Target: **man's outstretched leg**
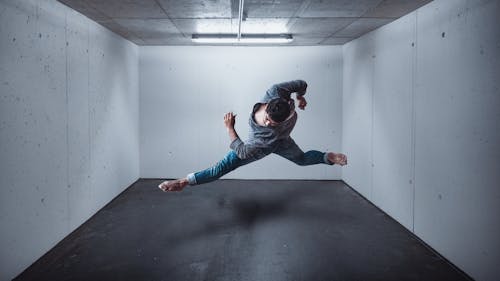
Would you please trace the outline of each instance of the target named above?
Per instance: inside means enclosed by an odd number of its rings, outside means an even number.
[[[330,165],[337,164],[343,166],[347,164],[347,159],[345,155],[340,153],[336,153],[330,152],[327,153],[314,150],[311,150],[304,153],[297,145],[291,137],[281,143],[277,150],[273,152],[299,165],[303,166],[319,164],[326,164]]]
[[[253,158],[245,159],[240,159],[232,149],[223,159],[218,162],[213,166],[207,169],[194,173],[187,175],[187,177],[175,180],[165,181],[160,184],[158,187],[164,191],[180,191],[188,185],[195,185],[207,183],[216,180],[224,175],[237,168],[243,165],[245,165],[258,159]]]

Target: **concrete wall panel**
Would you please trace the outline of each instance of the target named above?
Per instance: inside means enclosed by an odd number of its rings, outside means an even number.
[[[94,211],[99,209],[122,190],[122,185],[133,177],[140,166],[136,160],[139,156],[137,150],[129,150],[138,147],[138,73],[137,48],[130,43],[121,41],[109,36],[108,31],[95,23],[96,32],[90,33],[89,64],[90,71],[89,78],[91,82],[89,86],[89,103],[91,162],[92,171],[91,178],[92,182],[91,201],[94,205]]]
[[[413,115],[412,96],[414,55],[415,51],[415,16],[411,15],[399,19],[396,24],[383,27],[373,33],[374,58],[373,79],[373,193],[372,201],[410,230],[413,230],[413,172],[412,137]]]
[[[138,69],[137,47],[56,1],[49,0],[39,1],[7,1],[0,1],[0,160],[0,222],[2,229],[0,236],[0,280],[9,280],[18,274],[138,178]],[[96,89],[93,96],[113,96],[105,101],[111,110],[100,118],[90,119],[90,89]],[[107,144],[93,139],[90,128],[100,127],[101,123],[110,126]],[[103,49],[114,55],[104,59],[101,65],[90,64],[90,49]],[[102,162],[109,164],[109,171],[95,171],[101,167],[91,163],[92,155],[103,154]],[[105,78],[112,70],[117,79],[96,86],[100,81],[88,74],[98,73]],[[94,187],[99,180],[107,184]],[[105,39],[99,41],[91,39],[99,36]],[[111,125],[105,120],[112,120]]]
[[[1,222],[2,228],[0,274],[0,279],[7,279],[18,273],[67,234],[68,222],[67,198],[66,109],[64,38],[64,13],[60,16],[54,17],[54,13],[62,13],[58,5],[35,6],[30,3],[10,1],[2,4],[0,20],[2,28],[1,69],[2,84],[1,119],[2,124],[0,157],[2,165],[0,170],[1,192]],[[40,20],[46,18],[51,20]]]
[[[496,280],[499,274],[500,246],[500,222],[497,217],[500,212],[499,176],[500,110],[500,94],[498,78],[500,71],[500,26],[497,21],[500,14],[500,1],[435,1],[396,21],[349,43],[344,46],[344,71],[343,146],[350,159],[350,165],[343,169],[343,179],[364,195],[368,185],[373,184],[373,196],[368,198],[401,223],[416,234],[436,250],[476,280]],[[367,125],[358,130],[359,119],[370,109],[368,93],[373,90],[373,119],[364,118],[366,124],[373,123],[373,140],[366,136]],[[366,154],[373,153],[373,180],[369,183],[363,182],[367,174],[366,168],[355,162]],[[367,69],[373,64],[373,80],[353,78]],[[364,98],[358,98],[360,92],[366,93]],[[410,181],[414,177],[413,190]],[[371,60],[367,54],[375,55]]]
[[[499,275],[500,247],[500,221],[497,216],[500,212],[500,161],[500,121],[500,92],[499,88],[500,66],[500,27],[498,20],[500,13],[500,1],[438,1],[418,11],[418,34],[415,108],[416,112],[416,150],[415,173],[416,179],[415,202],[415,232],[437,250],[478,280],[497,280]]]
[[[342,151],[348,156],[348,165],[342,168],[342,177],[345,182],[353,187],[365,197],[371,200],[372,196],[372,132],[373,120],[372,116],[373,108],[373,104],[372,100],[373,96],[373,41],[371,36],[365,36],[360,39],[343,46],[344,67],[343,70],[343,118]]]
[[[67,54],[67,65],[68,113],[68,159],[69,183],[68,188],[70,189],[68,201],[69,209],[70,228],[75,228],[92,215],[92,204],[90,196],[90,182],[91,170],[90,163],[89,106],[89,62],[88,55],[89,43],[88,39],[90,26],[89,25],[88,19],[76,12],[68,11],[66,16],[72,20],[67,20],[67,28],[66,33],[68,45]]]

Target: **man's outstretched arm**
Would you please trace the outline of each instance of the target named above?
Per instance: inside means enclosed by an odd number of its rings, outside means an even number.
[[[307,87],[307,83],[303,80],[294,80],[292,81],[279,83],[272,86],[271,90],[275,90],[279,96],[286,99],[290,99],[292,97],[290,97],[292,93],[296,93],[296,97],[301,97],[305,95],[306,93]]]
[[[235,123],[235,119],[236,115],[231,112],[224,114],[224,124],[228,131],[229,136],[231,141],[231,143],[237,139],[239,139],[239,137],[234,127]]]
[[[235,119],[236,115],[231,112],[225,114],[224,119],[224,124],[226,127],[231,141],[230,148],[234,150],[240,159],[246,159],[254,156],[258,151],[260,149],[252,145],[246,144],[240,139],[234,127],[235,123]]]
[[[274,98],[280,97],[290,101],[291,97],[291,93],[296,93],[296,98],[299,102],[298,107],[303,110],[307,104],[306,100],[304,96],[307,90],[307,83],[303,80],[294,80],[275,84],[268,89],[262,101],[264,103],[268,102]]]

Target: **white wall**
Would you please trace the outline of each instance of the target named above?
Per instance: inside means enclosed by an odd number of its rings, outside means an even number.
[[[188,173],[209,167],[222,158],[229,150],[229,140],[222,118],[225,112],[232,111],[238,114],[235,128],[243,140],[248,136],[248,119],[253,106],[273,83],[302,78],[308,82],[307,100],[308,105],[305,111],[298,110],[299,117],[292,136],[303,150],[315,149],[325,151],[340,151],[341,132],[342,82],[342,48],[333,47],[140,47],[140,136],[141,178],[174,178],[183,177]],[[276,155],[271,155],[263,159],[240,168],[227,175],[226,178],[291,179],[340,179],[340,168],[323,165],[300,167]]]
[[[354,188],[405,226],[460,268],[477,280],[497,280],[500,273],[500,219],[500,186],[500,164],[500,92],[499,88],[500,66],[500,27],[498,20],[500,13],[500,1],[435,1],[396,21],[347,44],[343,48],[344,59],[343,108],[343,149],[349,156],[350,164],[343,169],[343,179]]]
[[[139,174],[138,99],[138,47],[119,37],[74,11],[55,1],[23,0],[1,0],[0,5],[0,192],[0,281],[13,278],[47,251],[138,178]]]

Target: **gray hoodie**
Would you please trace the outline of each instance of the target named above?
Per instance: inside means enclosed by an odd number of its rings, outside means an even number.
[[[264,126],[258,125],[254,119],[255,112],[259,109],[261,104],[267,103],[273,99],[280,97],[291,101],[291,94],[296,92],[298,96],[302,96],[306,93],[307,83],[302,80],[293,80],[295,81],[285,82],[273,85],[266,93],[259,103],[255,104],[249,119],[249,139],[245,142],[238,138],[230,144],[230,148],[234,150],[240,159],[245,159],[250,158],[259,159],[273,152],[279,146],[281,142],[289,140],[289,136],[295,125],[297,120],[297,114],[294,109],[294,104],[291,102],[292,111],[290,117],[286,120],[274,126]]]

